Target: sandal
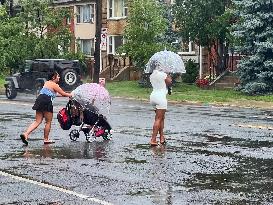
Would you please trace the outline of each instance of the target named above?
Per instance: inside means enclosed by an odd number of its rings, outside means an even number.
[[[160,142],[161,145],[166,145],[167,143],[165,139],[163,142]]]
[[[56,141],[49,140],[48,141],[44,141],[44,144],[54,144],[55,142]]]
[[[28,144],[28,140],[27,142],[26,138],[24,134],[21,134],[20,137],[23,143],[27,146]]]
[[[150,146],[158,146],[158,143],[157,142],[155,143],[150,142]]]

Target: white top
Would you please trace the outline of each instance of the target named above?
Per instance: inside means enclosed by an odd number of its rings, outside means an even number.
[[[150,81],[152,85],[153,89],[153,91],[159,91],[163,92],[167,94],[167,89],[165,81],[166,77],[167,79],[167,74],[161,71],[155,70],[154,70],[152,74],[150,76]]]

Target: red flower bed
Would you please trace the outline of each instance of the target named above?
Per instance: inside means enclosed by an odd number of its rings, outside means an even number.
[[[207,79],[197,79],[196,81],[196,85],[199,87],[204,88],[202,87],[207,87],[209,84],[209,80]]]

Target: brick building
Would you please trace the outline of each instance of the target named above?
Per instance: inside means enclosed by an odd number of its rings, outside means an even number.
[[[101,59],[101,76],[111,79],[136,79],[140,76],[133,69],[129,58],[121,55],[119,56],[116,52],[118,47],[123,44],[123,36],[128,14],[128,9],[127,0],[101,0],[102,6],[101,10],[102,16],[102,36]],[[88,60],[90,69],[92,70],[92,61],[94,58],[95,43],[96,23],[96,0],[55,0],[54,3],[56,7],[68,7],[73,14],[71,19],[67,19],[67,24],[69,24],[75,40],[70,48],[76,51],[80,50],[84,53]],[[212,57],[206,49],[193,44],[192,41],[188,43],[182,43],[180,51],[178,53],[184,61],[192,58],[200,67],[200,78],[211,72]],[[165,0],[166,3],[173,4],[175,0]]]

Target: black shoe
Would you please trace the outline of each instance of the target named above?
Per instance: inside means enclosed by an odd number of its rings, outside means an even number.
[[[27,146],[28,144],[28,140],[27,142],[26,138],[24,134],[21,134],[20,137],[23,143]]]

